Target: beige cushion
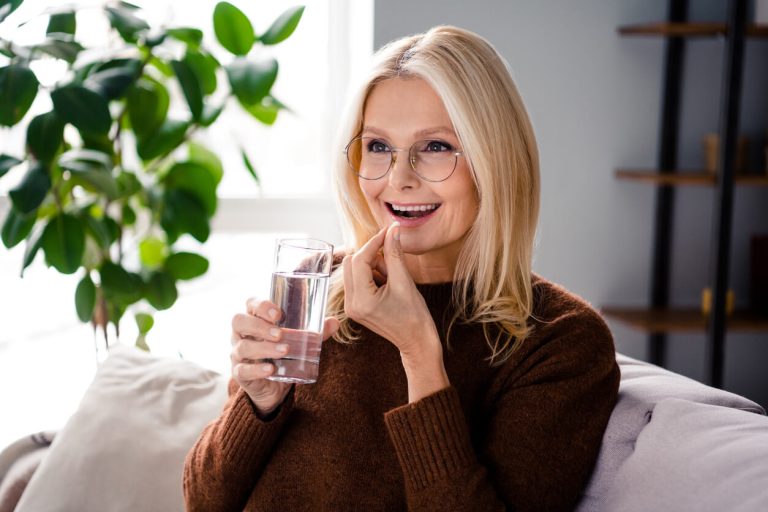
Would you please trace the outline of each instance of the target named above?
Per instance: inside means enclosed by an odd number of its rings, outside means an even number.
[[[17,508],[17,512],[60,511],[102,512],[111,511],[183,511],[182,476],[184,458],[205,425],[220,413],[226,398],[226,379],[213,372],[186,361],[154,357],[136,349],[117,346],[100,368],[77,410],[54,440],[49,452],[32,478]]]

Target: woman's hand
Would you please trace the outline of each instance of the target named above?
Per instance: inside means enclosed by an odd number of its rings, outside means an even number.
[[[345,300],[345,311],[348,317],[386,339],[396,346],[400,352],[409,385],[409,400],[413,402],[449,385],[442,358],[442,348],[437,330],[423,297],[418,290],[406,267],[399,238],[400,224],[394,223],[388,228],[384,228],[372,238],[355,254],[346,256],[343,261]],[[383,248],[383,257],[379,252]]]
[[[247,302],[247,314],[237,314],[232,319],[232,349],[230,357],[232,366],[232,377],[247,393],[259,413],[263,416],[267,416],[281,404],[290,390],[291,384],[266,379],[275,372],[275,365],[264,360],[283,358],[288,351],[288,344],[280,343],[282,331],[275,323],[283,314],[273,302],[250,299]],[[332,336],[338,328],[339,324],[335,318],[329,317],[325,321],[322,337],[323,341]]]

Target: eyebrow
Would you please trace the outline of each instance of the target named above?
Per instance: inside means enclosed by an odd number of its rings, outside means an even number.
[[[443,126],[438,126],[436,127],[432,127],[420,130],[414,133],[415,136],[423,136],[432,135],[438,133],[446,133],[455,136],[455,131],[451,128]],[[364,126],[362,132],[371,132],[379,135],[386,136],[386,131],[377,128],[372,126]]]

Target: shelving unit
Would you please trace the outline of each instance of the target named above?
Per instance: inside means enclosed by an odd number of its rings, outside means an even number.
[[[651,294],[648,307],[632,308],[605,306],[601,311],[607,316],[649,334],[650,360],[664,367],[667,334],[674,332],[705,332],[707,336],[709,380],[712,385],[722,388],[726,330],[768,332],[768,319],[749,312],[738,311],[729,316],[726,312],[726,299],[730,253],[734,185],[768,187],[768,175],[735,174],[734,169],[744,54],[745,37],[768,38],[768,25],[746,25],[746,0],[729,0],[727,23],[687,23],[688,0],[670,0],[668,18],[665,22],[620,26],[618,31],[621,36],[645,36],[664,37],[666,41],[658,161],[656,170],[620,169],[615,172],[618,179],[647,183],[656,187],[653,257],[651,272]],[[725,42],[721,95],[719,136],[721,141],[716,175],[697,170],[680,170],[677,164],[679,122],[684,46],[687,38],[722,37]],[[713,291],[712,312],[707,317],[697,310],[672,308],[669,303],[673,213],[676,188],[682,186],[714,186],[715,198],[710,260],[714,263],[708,283],[702,283],[702,288],[708,285]]]

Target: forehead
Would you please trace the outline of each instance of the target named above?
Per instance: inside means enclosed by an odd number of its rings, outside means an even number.
[[[419,78],[392,78],[380,82],[373,87],[366,101],[364,111],[364,125],[374,127],[381,130],[388,130],[400,132],[416,131],[431,127],[442,126],[453,127],[450,118],[441,99],[430,85],[425,81]]]

